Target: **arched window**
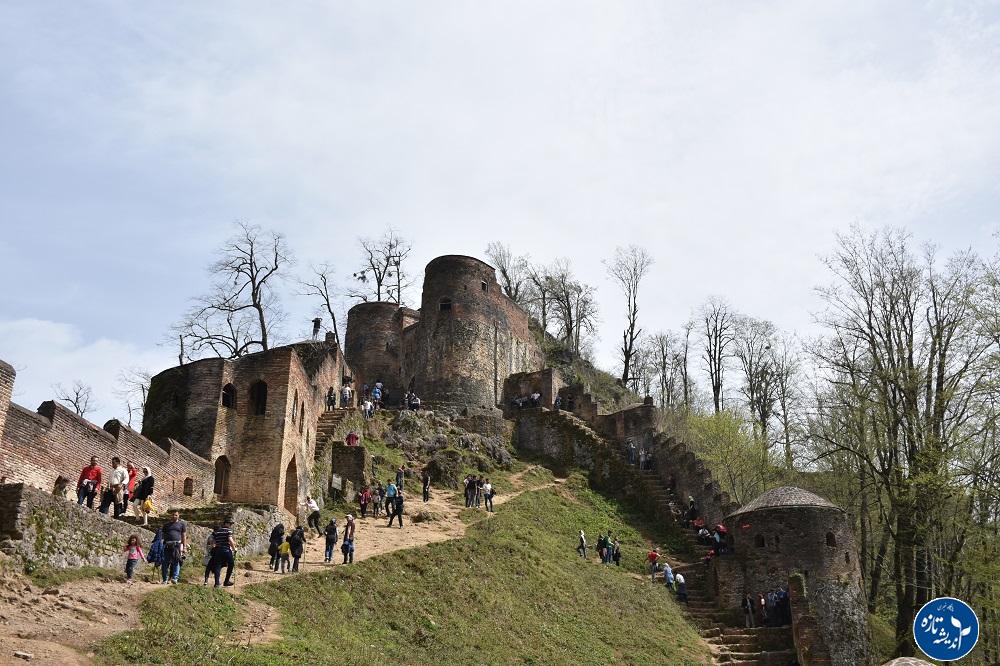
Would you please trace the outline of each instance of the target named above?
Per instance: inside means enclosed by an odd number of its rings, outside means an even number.
[[[230,408],[236,408],[236,390],[233,384],[229,383],[223,387],[221,397],[221,403],[223,407]]]
[[[487,292],[488,288],[488,283],[485,281],[481,281],[481,289],[483,292]]]
[[[755,546],[762,549],[765,545],[765,538],[763,534],[759,534],[755,536]]]
[[[299,431],[300,434],[302,434],[304,426],[305,418],[305,414],[304,403],[300,408]]]
[[[298,404],[298,393],[296,389],[293,398],[293,403],[291,413],[291,418],[293,425],[296,420],[296,415]]]
[[[836,547],[836,539],[835,535],[831,532],[826,532],[826,545],[829,547]]]
[[[215,475],[213,492],[221,498],[225,498],[228,493],[228,485],[231,466],[227,456],[223,455],[218,458],[215,463]]]
[[[439,304],[440,311],[450,311],[452,307],[452,303],[451,299],[447,298],[442,298]]]
[[[183,494],[186,496],[192,496],[194,493],[193,478],[185,478],[183,485]]]
[[[259,380],[250,386],[249,394],[250,398],[252,415],[265,415],[267,402],[267,385],[263,380]]]

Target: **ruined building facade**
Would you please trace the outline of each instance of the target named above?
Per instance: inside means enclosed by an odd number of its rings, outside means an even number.
[[[383,383],[388,393],[387,405],[397,405],[407,389],[415,390],[426,405],[461,410],[473,408],[495,412],[504,381],[511,373],[541,369],[544,358],[528,327],[528,315],[502,293],[492,267],[472,257],[449,255],[432,260],[426,268],[421,309],[415,310],[388,303],[361,303],[349,311],[344,351],[329,339],[288,345],[234,359],[207,358],[165,370],[151,378],[141,434],[114,419],[99,428],[52,400],[32,411],[10,402],[16,375],[11,367],[0,360],[0,474],[10,480],[50,490],[59,475],[69,479],[73,488],[80,470],[93,454],[107,467],[112,456],[153,469],[159,506],[195,506],[219,501],[278,505],[295,514],[312,486],[316,487],[314,472],[325,442],[317,442],[317,426],[330,390],[339,395],[342,386]],[[323,473],[338,473],[326,466]]]

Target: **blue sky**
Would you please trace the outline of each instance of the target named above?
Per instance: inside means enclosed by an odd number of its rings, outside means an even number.
[[[80,379],[93,385],[101,405],[96,422],[122,412],[111,391],[121,367],[164,368],[174,360],[163,334],[206,283],[205,265],[238,218],[285,232],[301,267],[327,260],[346,277],[357,267],[357,235],[378,235],[389,224],[413,240],[415,268],[443,253],[481,254],[497,238],[542,262],[569,256],[582,278],[598,286],[602,317],[597,359],[611,367],[623,304],[599,264],[619,244],[644,244],[656,259],[642,316],[647,330],[678,327],[708,295],[724,295],[740,310],[807,333],[818,304],[813,287],[830,281],[819,258],[849,224],[906,226],[919,240],[995,253],[1000,174],[1000,10],[996,2],[681,3],[677,2],[303,2],[282,6],[261,2],[77,3],[11,0],[0,5],[0,318],[0,357],[19,369],[16,400],[32,408],[52,394],[52,384]],[[290,338],[299,337],[313,314],[310,304],[289,298]]]

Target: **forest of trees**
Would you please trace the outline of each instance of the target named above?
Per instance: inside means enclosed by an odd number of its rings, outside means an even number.
[[[988,663],[1000,661],[1000,562],[997,557],[1000,502],[1000,260],[965,251],[944,257],[898,230],[853,231],[838,237],[836,249],[825,259],[829,280],[817,288],[821,306],[808,337],[780,329],[765,318],[743,312],[722,297],[709,297],[673,330],[647,330],[642,316],[651,307],[647,282],[654,257],[636,246],[617,248],[604,264],[608,279],[622,295],[622,309],[613,308],[618,352],[617,382],[640,396],[651,395],[663,409],[663,426],[698,450],[734,501],[745,502],[770,487],[789,483],[811,489],[847,509],[854,521],[870,611],[895,628],[896,655],[912,655],[911,626],[915,611],[933,597],[952,595],[969,600],[980,613],[984,631],[980,646]],[[359,262],[350,270],[336,271],[329,265],[311,266],[298,272],[283,235],[240,224],[234,237],[222,247],[210,270],[212,284],[177,324],[172,334],[180,362],[209,355],[232,358],[284,342],[281,295],[292,287],[309,301],[337,338],[346,307],[361,300],[403,301],[411,280],[410,243],[391,229],[378,239],[359,239]],[[529,312],[544,340],[577,357],[591,357],[600,322],[595,287],[580,279],[567,258],[540,264],[495,241],[484,250],[504,293]],[[130,420],[141,404],[149,373],[133,368],[121,377]],[[79,411],[87,409],[88,390],[81,386],[60,396]]]

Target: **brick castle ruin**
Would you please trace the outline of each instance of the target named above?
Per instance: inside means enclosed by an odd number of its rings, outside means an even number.
[[[798,488],[773,489],[741,508],[732,503],[699,459],[685,447],[657,430],[658,412],[651,402],[607,415],[582,385],[566,385],[556,371],[548,367],[526,312],[503,294],[491,266],[473,257],[446,255],[426,265],[420,310],[379,302],[362,302],[349,310],[343,350],[330,340],[300,342],[233,359],[208,358],[165,370],[151,379],[141,433],[114,419],[99,428],[54,401],[43,402],[35,412],[11,402],[15,376],[13,368],[0,360],[0,473],[8,483],[50,491],[59,475],[75,483],[79,470],[93,454],[104,464],[113,456],[151,467],[156,478],[156,500],[160,507],[209,507],[222,503],[275,506],[297,516],[307,493],[322,497],[334,475],[363,483],[367,466],[364,447],[351,450],[334,441],[325,416],[327,391],[383,381],[390,405],[398,404],[406,390],[416,391],[425,406],[461,419],[466,429],[495,429],[504,417],[515,420],[514,436],[517,449],[548,458],[556,469],[587,468],[594,486],[647,504],[665,520],[672,520],[662,488],[669,478],[678,496],[692,495],[709,523],[726,522],[733,539],[733,554],[718,558],[705,570],[712,602],[723,614],[735,610],[743,591],[791,583],[795,650],[802,664],[856,665],[866,651],[864,597],[855,545],[846,513],[821,498]],[[656,452],[657,469],[643,475],[624,463],[621,450],[629,437]],[[26,505],[39,504],[37,499],[0,501],[0,536],[13,537],[11,525],[25,523]],[[511,412],[510,399],[538,391],[541,407]],[[573,414],[551,409],[558,395]]]

